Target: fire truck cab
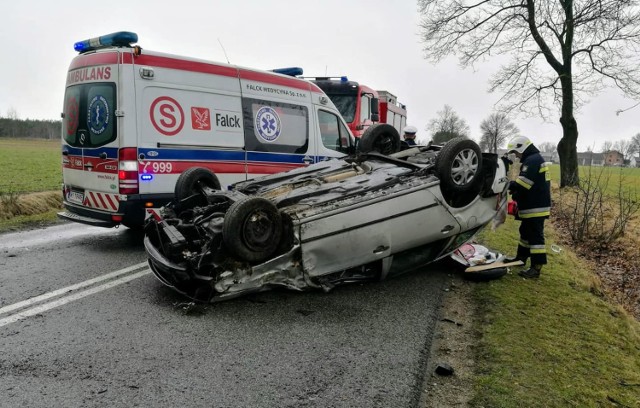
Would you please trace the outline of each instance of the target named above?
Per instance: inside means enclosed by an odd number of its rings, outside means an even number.
[[[130,32],[119,32],[76,43],[74,48],[80,53],[72,61],[67,75],[62,118],[63,211],[58,214],[61,218],[96,226],[113,227],[121,224],[134,228],[143,225],[147,209],[160,207],[172,200],[178,176],[190,168],[203,168],[220,188],[253,177],[280,172],[351,153],[354,149],[354,139],[340,113],[324,92],[314,83],[294,76],[144,50],[136,45],[139,36]]]
[[[354,81],[350,81],[345,75],[341,77],[320,77],[308,78],[325,92],[331,99],[343,116],[354,136],[359,138],[369,126],[377,122],[390,124],[402,135],[402,129],[406,126],[407,113],[405,105],[398,103],[396,96],[386,91],[377,91],[367,86]]]

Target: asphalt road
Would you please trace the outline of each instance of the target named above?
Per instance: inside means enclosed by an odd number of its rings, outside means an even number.
[[[43,229],[0,235],[0,407],[350,407],[413,407],[419,405],[431,339],[447,278],[446,273],[432,269],[417,271],[383,282],[342,286],[328,293],[312,292],[273,291],[211,305],[194,305],[161,284],[148,270],[141,236],[126,229],[102,229],[73,224],[61,224]]]

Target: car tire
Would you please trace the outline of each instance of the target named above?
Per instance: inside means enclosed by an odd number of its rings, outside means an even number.
[[[358,146],[358,150],[362,153],[377,152],[386,155],[388,155],[399,151],[401,146],[400,136],[397,130],[392,126],[388,124],[374,124],[367,129],[361,137]]]
[[[229,250],[243,260],[253,263],[259,263],[269,258],[278,247],[282,236],[282,218],[279,211],[273,203],[265,198],[250,196],[242,199],[232,204],[224,217],[223,230],[223,241]]]
[[[442,192],[451,195],[466,194],[477,195],[481,187],[482,154],[480,149],[476,142],[465,137],[458,137],[451,140],[445,144],[437,155],[435,164],[437,176],[440,180]]]
[[[206,197],[201,187],[204,186],[208,187],[212,189],[220,190],[221,186],[219,180],[213,172],[205,168],[197,167],[192,167],[181,173],[175,185],[174,194],[176,200],[181,201],[189,197],[196,195],[201,195],[194,204],[198,206],[207,204]]]
[[[507,274],[507,267],[496,267],[498,268],[489,269],[481,271],[473,272],[462,272],[463,278],[470,281],[480,282],[484,282],[493,280],[498,279],[502,277]]]

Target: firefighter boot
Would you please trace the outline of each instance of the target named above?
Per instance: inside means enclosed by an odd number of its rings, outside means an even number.
[[[532,265],[529,269],[520,271],[518,274],[520,276],[527,279],[534,279],[539,278],[542,265]]]

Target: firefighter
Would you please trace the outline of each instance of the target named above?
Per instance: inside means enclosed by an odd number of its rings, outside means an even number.
[[[413,126],[406,126],[403,130],[404,135],[403,136],[405,142],[410,146],[414,146],[416,145],[416,141],[415,140],[417,132],[417,128]]]
[[[531,263],[530,268],[520,271],[519,275],[525,278],[538,278],[542,268],[547,262],[544,233],[544,222],[550,215],[551,200],[550,189],[550,176],[549,169],[540,152],[528,138],[523,136],[519,136],[512,139],[507,145],[508,153],[514,153],[519,158],[521,165],[520,172],[517,178],[509,183],[509,190],[518,207],[516,218],[522,222],[519,229],[520,239],[515,258],[506,259],[505,262],[520,260],[526,263],[530,257]]]

